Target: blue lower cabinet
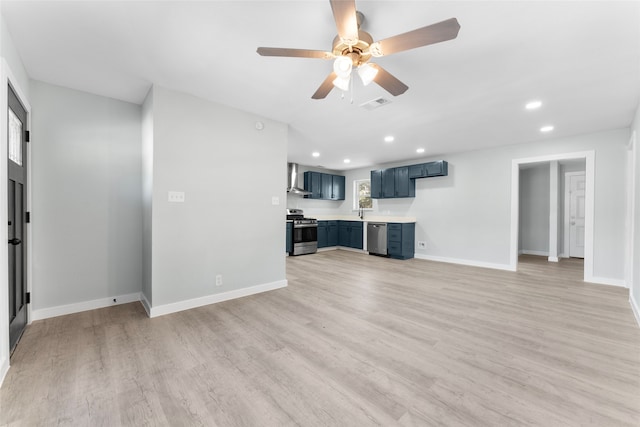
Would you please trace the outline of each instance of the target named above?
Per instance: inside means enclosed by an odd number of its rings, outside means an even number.
[[[317,235],[318,241],[318,248],[321,248],[338,246],[338,221],[318,221],[318,231]]]
[[[317,236],[317,247],[319,248],[323,248],[329,246],[328,243],[328,221],[318,221]]]
[[[363,249],[363,223],[356,221],[338,221],[338,245],[357,249]]]
[[[293,230],[293,223],[291,222],[287,222],[286,225],[286,253],[290,253],[292,250],[292,244],[293,246],[292,240],[293,240],[292,236]]]
[[[338,244],[338,221],[327,221],[328,225],[327,226],[327,245],[328,247],[337,246]]]
[[[387,238],[388,254],[391,258],[400,259],[409,259],[414,257],[415,245],[415,223],[388,223],[387,228]]]

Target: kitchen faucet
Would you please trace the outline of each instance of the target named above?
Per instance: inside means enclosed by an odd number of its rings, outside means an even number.
[[[362,221],[364,218],[364,209],[360,203],[359,206],[359,216]]]

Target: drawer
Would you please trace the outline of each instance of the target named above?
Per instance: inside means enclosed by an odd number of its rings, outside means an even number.
[[[396,223],[388,223],[387,226],[388,230],[396,230],[401,231],[402,227],[402,224]]]
[[[401,243],[397,242],[393,242],[389,241],[388,244],[388,254],[391,255],[401,255],[402,251],[402,248]]]
[[[391,242],[401,242],[402,238],[402,234],[401,230],[394,230],[388,229],[388,241]]]

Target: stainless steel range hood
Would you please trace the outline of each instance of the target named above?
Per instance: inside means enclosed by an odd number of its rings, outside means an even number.
[[[303,196],[311,194],[312,193],[297,187],[298,183],[298,165],[295,163],[288,163],[288,174],[287,193],[290,193]]]

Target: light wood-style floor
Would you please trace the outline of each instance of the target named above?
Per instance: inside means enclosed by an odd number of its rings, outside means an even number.
[[[287,259],[288,288],[148,320],[140,304],[135,303],[35,322],[27,330],[11,360],[12,367],[0,391],[0,425],[50,425],[115,426],[119,425],[304,426],[510,426],[527,425],[550,426],[640,426],[640,331],[629,306],[626,289],[582,283],[582,261],[569,259],[553,265],[535,257],[521,257],[518,273],[498,271],[417,260],[397,261],[344,251],[333,251]]]

